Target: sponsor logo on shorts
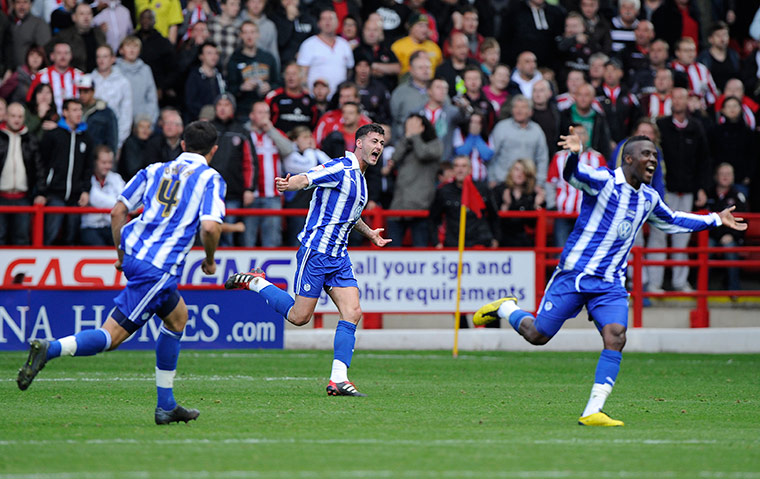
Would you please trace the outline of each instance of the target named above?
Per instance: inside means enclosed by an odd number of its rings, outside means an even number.
[[[310,284],[306,283],[304,284],[303,285],[303,290],[307,292],[309,292],[311,288]]]
[[[553,305],[551,301],[546,301],[545,306],[544,304],[544,309],[547,311],[551,311],[551,310],[553,307]]]

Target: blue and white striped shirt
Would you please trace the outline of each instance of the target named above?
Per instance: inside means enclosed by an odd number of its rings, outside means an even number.
[[[206,220],[222,223],[225,213],[224,199],[226,192],[226,184],[219,173],[207,165],[204,157],[198,154],[185,152],[171,162],[152,164],[138,172],[127,185],[118,199],[131,210],[144,206],[143,213],[124,226],[121,231],[121,248],[126,254],[147,262],[162,270],[174,275],[180,275],[186,255],[192,246],[201,221]]]
[[[628,183],[621,168],[617,168],[614,172],[604,167],[596,169],[578,162],[577,155],[571,155],[565,170],[565,178],[571,185],[584,193],[580,214],[564,248],[558,268],[564,271],[575,271],[599,277],[609,282],[619,281],[624,285],[628,256],[635,238],[645,221],[668,233],[681,233],[698,231],[722,225],[718,214],[701,215],[672,211],[664,202],[654,188],[643,183],[637,191]],[[571,162],[577,165],[573,170]]]
[[[336,159],[313,168],[305,173],[309,181],[309,188],[317,187],[312,198],[303,231],[298,235],[302,246],[334,257],[342,257],[348,254],[346,248],[349,233],[359,219],[368,199],[366,180],[360,170],[359,161],[353,153],[347,151],[345,157]]]

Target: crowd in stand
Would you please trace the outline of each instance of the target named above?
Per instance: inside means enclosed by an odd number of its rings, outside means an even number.
[[[227,208],[305,208],[309,192],[284,197],[274,187],[274,177],[300,173],[354,148],[354,131],[371,121],[385,125],[387,138],[383,162],[367,171],[371,207],[430,211],[430,218],[389,218],[387,231],[395,245],[451,246],[455,243],[462,181],[470,173],[488,204],[484,218],[468,217],[467,243],[486,247],[530,245],[529,220],[499,219],[497,211],[549,208],[571,213],[578,211],[582,196],[561,179],[566,153],[556,149],[557,138],[573,124],[586,143],[581,162],[611,168],[619,164],[620,143],[636,131],[650,136],[658,146],[661,160],[655,185],[672,209],[720,208],[733,203],[740,210],[760,211],[757,117],[760,99],[760,1],[714,0],[305,0],[93,0],[0,0],[0,205],[34,204],[111,207],[122,185],[147,164],[172,160],[181,150],[182,126],[199,119],[210,121],[219,130],[219,150],[213,163],[227,182]],[[106,216],[46,215],[45,244],[108,244]],[[224,237],[223,245],[256,246],[294,245],[302,220],[245,216],[246,233]],[[29,244],[29,218],[25,215],[0,215],[0,244]],[[558,220],[554,228],[556,244],[564,244],[573,222]],[[673,287],[687,289],[685,272],[673,273]],[[715,235],[717,244],[740,244],[741,237]],[[650,245],[664,246],[664,235],[649,235]],[[656,272],[649,284],[658,289],[663,279]],[[673,246],[685,245],[689,236],[679,235]]]

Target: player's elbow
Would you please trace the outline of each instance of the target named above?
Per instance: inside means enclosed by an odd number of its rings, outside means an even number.
[[[119,201],[118,200],[112,209],[110,213],[111,220],[112,224],[119,224],[124,221],[128,214],[128,210],[125,204]]]

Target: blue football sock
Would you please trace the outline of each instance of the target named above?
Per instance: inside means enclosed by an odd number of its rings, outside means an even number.
[[[180,348],[180,341],[182,333],[168,330],[163,324],[160,329],[160,333],[156,343],[156,377],[157,395],[158,399],[157,404],[161,409],[168,411],[173,410],[177,405],[173,395],[173,381],[176,370]]]
[[[111,344],[111,335],[105,330],[101,328],[99,329],[81,331],[75,335],[62,338],[59,340],[51,341],[47,354],[47,360],[56,358],[62,355],[83,356],[91,356],[107,350]]]
[[[519,328],[521,323],[524,318],[533,316],[529,313],[522,310],[518,310],[511,313],[508,319],[511,326],[519,333]]]
[[[356,325],[348,321],[340,320],[337,325],[337,326],[334,338],[334,359],[341,361],[349,368],[354,350]]]
[[[287,319],[290,310],[294,304],[294,299],[286,292],[273,285],[269,285],[262,289],[259,293],[273,309]]]
[[[608,349],[603,349],[599,358],[595,374],[595,384],[607,384],[613,387],[620,369],[620,365],[622,358],[622,352]]]

